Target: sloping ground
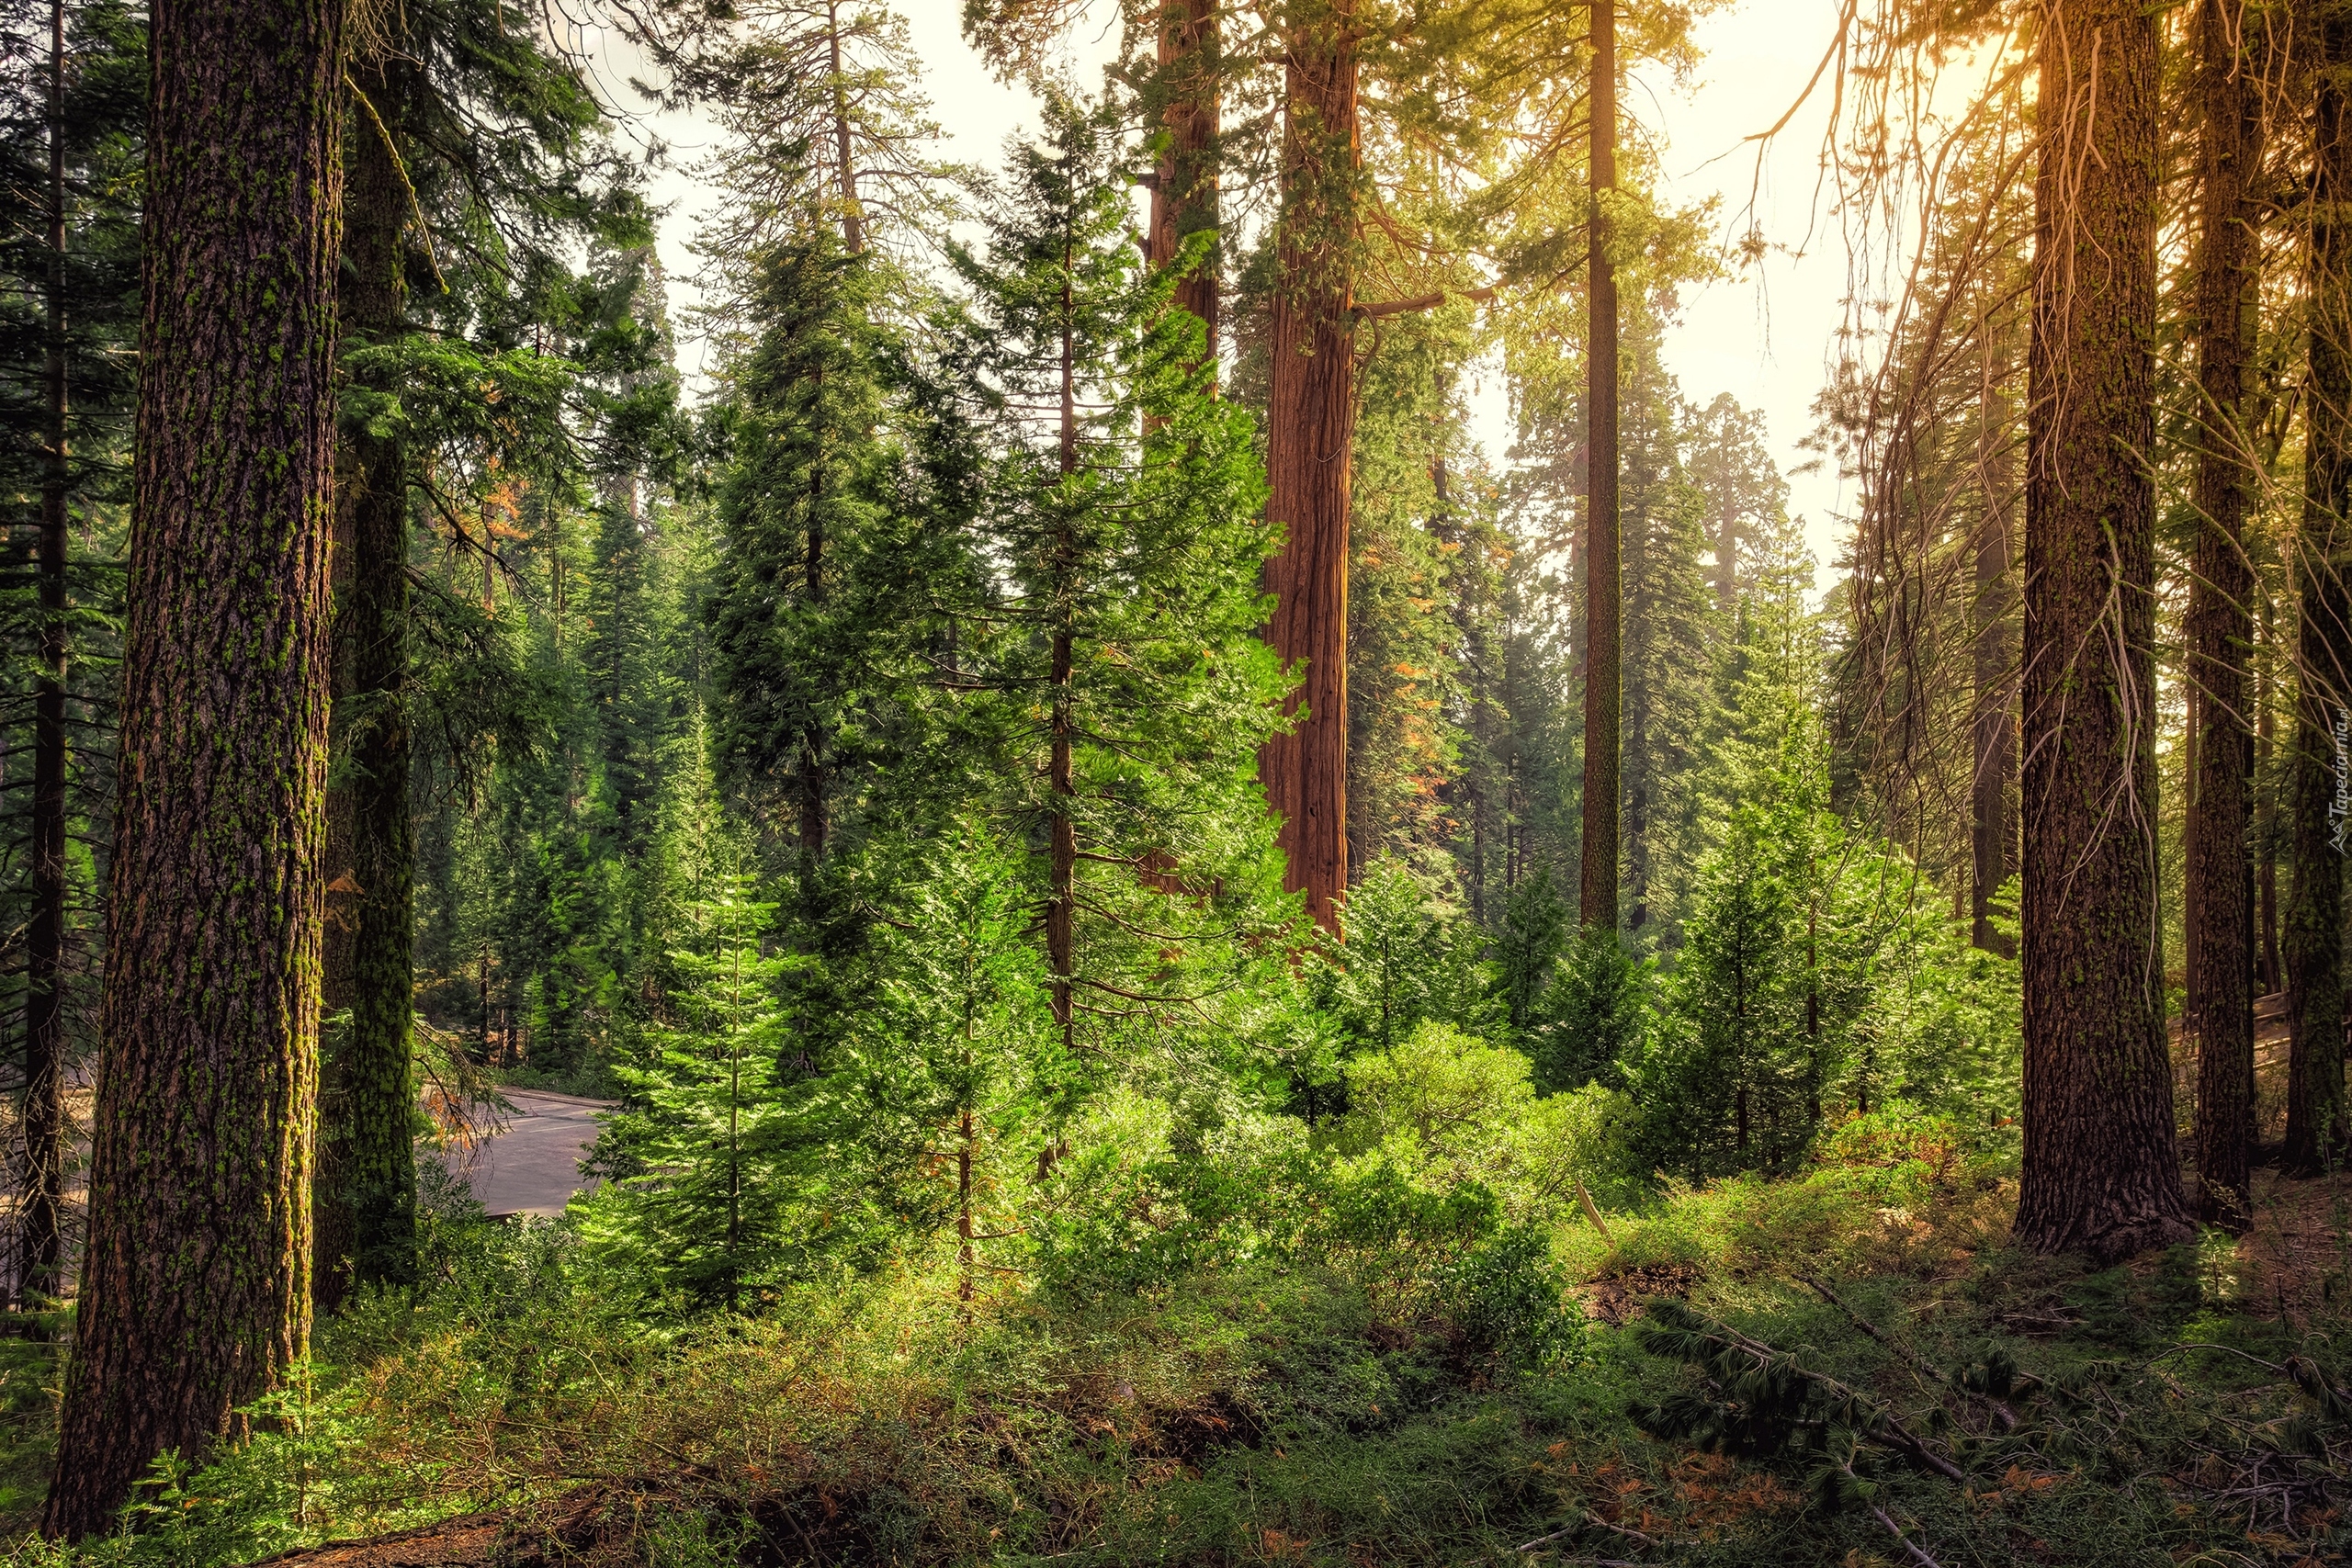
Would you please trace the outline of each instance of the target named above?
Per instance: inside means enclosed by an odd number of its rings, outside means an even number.
[[[266,1559],[257,1568],[283,1565],[302,1568],[455,1568],[458,1565],[484,1564],[497,1560],[499,1544],[508,1527],[501,1514],[475,1514],[367,1540],[329,1542]]]
[[[2310,1327],[2316,1314],[2341,1315],[2352,1284],[2352,1172],[2341,1172],[2324,1179],[2283,1180],[2272,1170],[2256,1170],[2255,1177],[2255,1226],[2235,1247],[2238,1273],[2232,1294],[2301,1330]]]

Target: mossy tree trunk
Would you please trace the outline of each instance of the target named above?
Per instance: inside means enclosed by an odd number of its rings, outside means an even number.
[[[356,420],[345,423],[339,450],[333,633],[335,758],[328,795],[323,1011],[348,1014],[347,1025],[331,1034],[324,1062],[316,1202],[316,1305],[332,1311],[355,1283],[402,1283],[413,1279],[415,1237],[412,1056],[413,838],[409,793],[411,739],[403,699],[409,656],[409,451],[401,434],[376,434]],[[398,146],[420,84],[395,39],[351,69],[356,96],[346,124],[346,175],[340,321],[345,346],[387,344],[403,329],[412,201]],[[398,396],[395,378],[379,367],[356,378],[371,399]]]
[[[141,351],[103,1037],[81,1303],[44,1529],[71,1539],[107,1529],[135,1483],[165,1448],[195,1460],[305,1348],[309,1325],[310,1193],[317,1065],[322,823],[328,725],[327,606],[345,16],[343,0],[160,0],[153,6]]]
[[[2290,1034],[2287,1127],[2282,1168],[2289,1175],[2314,1177],[2340,1164],[2345,1149],[2342,889],[2345,823],[2335,805],[2344,761],[2337,735],[2352,705],[2352,645],[2346,625],[2352,596],[2346,592],[2347,506],[2352,506],[2352,227],[2338,216],[2352,193],[2352,100],[2342,74],[2352,65],[2352,4],[2320,0],[2305,15],[2318,97],[2313,118],[2314,166],[2309,209],[2309,313],[2304,500],[2293,562],[2298,598],[2296,719],[2290,757],[2293,875],[2285,915],[2284,949]]]
[[[2029,1249],[2115,1258],[2192,1235],[2176,1151],[2157,896],[2152,446],[2160,96],[2156,21],[2136,0],[2061,0],[2043,13],[2030,387],[2023,671],[2023,871],[2024,1163],[2015,1235]]]
[[[2202,430],[2194,479],[2198,526],[2188,628],[2188,677],[2199,722],[2186,845],[2193,863],[2197,940],[2190,953],[2199,1057],[2197,1117],[2199,1216],[2233,1231],[2244,1230],[2250,1214],[2250,1164],[2254,1139],[2254,884],[2250,843],[2254,750],[2251,678],[2253,574],[2244,538],[2252,490],[2243,412],[2256,331],[2261,209],[2255,186],[2261,157],[2261,96],[2254,62],[2238,48],[2238,8],[2224,0],[2203,0],[2199,11],[2201,217],[2196,281],[2196,326]]]

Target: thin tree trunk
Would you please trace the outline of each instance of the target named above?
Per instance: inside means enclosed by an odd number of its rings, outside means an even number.
[[[2203,902],[2204,864],[2203,847],[2192,832],[2184,832],[2182,891],[2183,972],[2182,1015],[2183,1039],[2196,1037],[2199,1005],[2198,958],[2199,948],[2199,918]],[[2183,693],[2183,822],[2191,824],[2197,819],[2201,729],[2199,699],[2191,676]],[[2193,650],[2188,663],[2195,663]]]
[[[334,1311],[355,1283],[402,1284],[414,1279],[416,1234],[412,1021],[414,847],[409,793],[411,739],[403,701],[408,660],[409,450],[403,438],[346,427],[339,455],[333,649],[340,763],[328,798],[322,1010],[350,1019],[323,1062],[315,1225],[314,1305]],[[347,124],[344,280],[338,303],[341,330],[348,344],[387,344],[403,330],[411,197],[398,147],[418,85],[414,68],[394,44],[350,67],[356,96]],[[378,371],[369,389],[397,396],[398,381]]]
[[[2265,996],[2280,992],[2284,982],[2279,946],[2276,831],[2277,785],[2272,764],[2275,723],[2268,658],[2257,663],[2256,673],[2256,779],[2261,783],[2256,796],[2257,893],[2260,942],[2260,988]],[[2266,596],[2262,606],[2261,642],[2266,650],[2275,646],[2275,626],[2269,600]]]
[[[2181,1186],[2165,1033],[2154,833],[2154,491],[2145,464],[2152,441],[2159,94],[2156,22],[2137,0],[2063,0],[2045,12],[2041,48],[2025,566],[2023,863],[2024,1162],[2015,1237],[2028,1249],[2115,1258],[2193,1235]]]
[[[47,412],[37,572],[40,615],[40,669],[36,680],[34,780],[31,843],[33,906],[28,922],[24,1172],[17,1302],[26,1311],[42,1311],[61,1294],[62,1247],[64,1001],[63,993],[66,906],[67,739],[65,722],[68,640],[66,578],[70,479],[65,299],[64,3],[52,0],[51,20],[45,382]]]
[[[1352,438],[1356,412],[1351,311],[1358,186],[1356,23],[1351,0],[1334,0],[1294,19],[1287,53],[1282,213],[1276,240],[1280,279],[1272,310],[1267,517],[1286,537],[1268,564],[1265,583],[1277,601],[1268,639],[1286,665],[1304,663],[1304,682],[1284,711],[1306,716],[1262,748],[1260,767],[1271,807],[1283,819],[1277,840],[1287,855],[1286,889],[1306,894],[1308,914],[1335,932],[1347,877],[1347,628]]]
[[[846,83],[843,75],[838,6],[834,0],[828,0],[826,14],[835,139],[837,175],[842,210],[841,219],[845,247],[852,255],[861,254],[865,248],[863,212],[858,197]]]
[[[2199,722],[2186,838],[2199,874],[2193,902],[2198,938],[2189,950],[2199,1066],[2197,1127],[2200,1219],[2237,1233],[2249,1223],[2254,1123],[2254,900],[2249,843],[2252,806],[2251,604],[2255,584],[2243,537],[2252,498],[2242,416],[2255,343],[2260,211],[2253,188],[2260,163],[2260,93],[2253,65],[2235,48],[2236,13],[2227,0],[2202,0],[2199,9],[2203,212],[2196,289],[2201,401],[2206,433],[2196,461],[2195,502],[2199,516],[2188,631],[2189,690]]]
[[[1050,887],[1046,923],[1054,1013],[1067,1050],[1074,1044],[1075,900],[1074,666],[1077,581],[1076,542],[1065,518],[1056,529],[1049,569],[1052,600],[1049,642],[1050,730]],[[1065,491],[1078,468],[1074,276],[1074,240],[1066,232],[1061,280],[1058,467]],[[1053,503],[1058,510],[1069,502],[1058,494]]]
[[[1993,454],[1988,450],[1996,417],[1988,408],[1979,448],[1980,483],[1985,491],[1985,507],[1974,543],[1974,683],[1976,695],[1971,822],[1972,945],[2007,957],[2015,956],[2015,942],[1995,931],[1992,919],[1992,896],[2016,869],[2017,824],[2012,803],[2017,757],[2014,738],[2016,692],[2010,614],[2014,602],[2010,587],[2010,491],[1993,479]]]
[[[2352,62],[2352,16],[2337,5],[2312,7],[2317,92],[2311,219],[2305,495],[2294,564],[2299,597],[2296,728],[2290,754],[2294,873],[2284,931],[2290,1036],[2287,1125],[2282,1172],[2301,1177],[2322,1174],[2339,1160],[2345,1143],[2342,901],[2344,819],[2337,798],[2346,764],[2339,732],[2352,701],[2346,616],[2352,607],[2343,573],[2347,544],[2347,504],[2352,502],[2352,226],[2338,221],[2338,205],[2352,197],[2352,107],[2340,75]]]
[[[159,0],[153,7],[139,403],[101,1065],[80,1312],[43,1528],[66,1539],[110,1529],[130,1488],[167,1447],[195,1461],[306,1347],[309,1326],[310,1187],[317,1068],[322,813],[328,732],[328,522],[332,495],[345,14],[341,0]]]
[[[1215,0],[1170,0],[1163,7],[1158,39],[1159,122],[1169,141],[1152,184],[1147,259],[1154,269],[1169,265],[1193,233],[1217,226],[1219,216],[1218,133],[1221,111],[1221,28]],[[1213,370],[1218,359],[1219,272],[1213,255],[1175,287],[1174,302],[1201,320],[1206,328],[1206,361]]]
[[[1718,471],[1721,487],[1717,499],[1718,509],[1716,547],[1717,562],[1716,586],[1718,607],[1728,618],[1736,610],[1737,600],[1736,559],[1738,509],[1731,463],[1731,423],[1727,418],[1718,428]]]
[[[1603,205],[1615,186],[1615,130],[1614,0],[1594,0],[1591,9],[1592,67],[1590,171],[1592,199],[1589,241],[1588,484],[1585,577],[1587,645],[1581,812],[1580,919],[1583,925],[1614,931],[1618,922],[1618,897],[1622,622],[1618,479],[1618,300]]]

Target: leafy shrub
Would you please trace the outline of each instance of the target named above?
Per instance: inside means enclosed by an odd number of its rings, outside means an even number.
[[[1513,1221],[1548,1226],[1566,1219],[1577,1209],[1576,1183],[1610,1184],[1625,1169],[1634,1108],[1623,1093],[1591,1083],[1571,1092],[1538,1097],[1528,1058],[1512,1049],[1488,1045],[1441,1022],[1423,1022],[1393,1051],[1358,1057],[1349,1067],[1351,1108],[1336,1133],[1337,1146],[1353,1155],[1378,1149],[1429,1185],[1476,1182],[1492,1191]]]

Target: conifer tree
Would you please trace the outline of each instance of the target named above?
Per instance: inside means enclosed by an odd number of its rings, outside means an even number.
[[[2190,1233],[2179,1179],[2166,1053],[2154,866],[2154,497],[2145,457],[2154,434],[2150,349],[2157,312],[2154,271],[2160,120],[2156,22],[2146,11],[2109,0],[2071,0],[2053,7],[2041,37],[2023,660],[2025,1149],[2016,1238],[2030,1249],[2114,1258]]]
[[[320,854],[327,746],[327,513],[331,497],[335,276],[345,14],[336,0],[281,0],[260,7],[164,4],[153,13],[138,459],[109,922],[105,1059],[93,1146],[84,1283],[44,1529],[70,1540],[105,1529],[152,1459],[167,1448],[193,1455],[227,1433],[232,1411],[263,1393],[308,1346],[311,1175],[317,1076]]]
[[[467,490],[492,491],[518,476],[560,494],[594,465],[636,524],[637,473],[663,445],[674,379],[662,374],[658,302],[643,299],[645,214],[628,171],[602,141],[604,115],[579,64],[552,51],[499,0],[451,0],[385,9],[357,39],[346,153],[351,174],[344,250],[347,276],[336,624],[336,762],[330,789],[325,1005],[345,1020],[327,1056],[320,1175],[321,1303],[332,1307],[354,1282],[402,1282],[413,1272],[412,1010],[415,931],[412,773],[418,719],[411,692],[418,660],[447,649],[416,645],[411,566],[420,505],[450,530],[451,544],[481,552],[485,585],[499,568],[483,506],[480,538],[466,527]],[[572,276],[570,253],[582,240],[595,254],[588,277]],[[514,716],[472,713],[496,728]]]
[[[1199,319],[1167,306],[1181,270],[1140,267],[1125,237],[1126,153],[1109,111],[1058,96],[1048,103],[1045,141],[1011,149],[1012,168],[992,207],[987,254],[954,254],[974,299],[948,374],[981,389],[974,417],[989,446],[984,505],[974,525],[1009,570],[1005,590],[970,625],[998,624],[985,668],[1016,790],[1006,805],[1037,825],[1039,911],[1057,1026],[1074,1042],[1082,1014],[1114,1031],[1158,1029],[1197,983],[1226,993],[1248,967],[1246,933],[1269,929],[1268,877],[1276,874],[1250,759],[1275,724],[1276,671],[1254,633],[1262,611],[1255,583],[1269,541],[1254,517],[1262,491],[1246,414],[1213,396]]]
[[[821,230],[798,235],[768,253],[754,299],[761,332],[757,345],[735,371],[731,430],[735,455],[718,510],[728,546],[713,610],[713,631],[731,700],[723,707],[718,743],[763,791],[781,791],[805,882],[823,861],[839,774],[853,764],[841,751],[845,704],[872,684],[880,627],[864,622],[857,585],[842,583],[844,561],[855,567],[873,547],[893,475],[883,436],[885,336],[869,313],[878,276],[874,262],[852,254]]]
[[[68,1139],[64,1088],[75,1045],[74,982],[95,976],[100,868],[73,851],[73,839],[97,840],[108,786],[110,710],[93,701],[113,672],[107,623],[120,595],[119,566],[106,516],[123,498],[139,309],[137,169],[142,151],[145,42],[143,25],[119,4],[49,0],[6,15],[6,36],[32,46],[9,51],[0,72],[0,178],[10,189],[40,194],[0,238],[0,361],[23,371],[0,378],[0,489],[36,500],[30,593],[12,590],[4,607],[11,643],[30,652],[29,876],[8,890],[25,933],[21,1147],[13,1151],[20,1194],[17,1279],[18,1305],[32,1311],[62,1294]],[[87,547],[74,559],[75,516]]]

